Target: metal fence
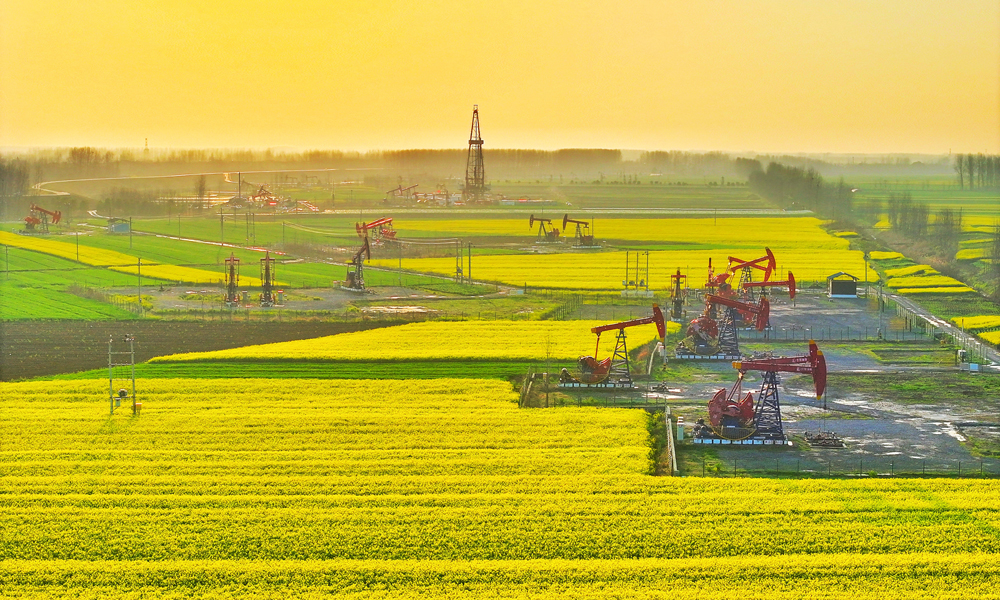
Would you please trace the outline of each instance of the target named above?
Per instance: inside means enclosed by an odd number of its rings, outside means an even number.
[[[776,328],[760,332],[753,329],[739,330],[739,339],[744,342],[763,341],[807,341],[811,340],[822,341],[929,341],[934,339],[934,330],[925,330],[917,328],[913,330],[901,329],[857,328],[836,328],[827,327],[823,328]]]
[[[681,475],[715,477],[869,477],[873,478],[930,476],[937,477],[992,478],[1000,477],[1000,461],[993,459],[979,459],[913,458],[904,456],[858,455],[849,456],[837,455],[838,449],[821,451],[826,456],[804,457],[800,454],[792,457],[754,456],[748,452],[746,456],[721,458],[702,457],[699,461],[686,461],[681,469]],[[682,445],[679,449],[680,457],[684,457],[685,449]],[[768,450],[768,454],[781,450]]]

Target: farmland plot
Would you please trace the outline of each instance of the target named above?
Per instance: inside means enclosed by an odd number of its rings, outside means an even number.
[[[764,597],[996,597],[1000,518],[992,481],[918,480],[796,480],[652,478],[646,416],[640,411],[585,408],[524,411],[507,383],[485,380],[282,382],[270,389],[258,380],[141,380],[143,414],[107,416],[105,384],[95,381],[0,384],[0,566],[0,587],[6,595],[125,597],[207,596],[304,597],[323,593],[363,597]]]

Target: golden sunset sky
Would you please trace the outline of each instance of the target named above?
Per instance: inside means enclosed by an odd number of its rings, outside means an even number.
[[[541,148],[590,147],[777,152],[1000,152],[1000,3],[996,0],[747,0],[401,1],[149,0],[0,0],[0,147],[84,145],[139,148],[148,136],[150,147],[269,147],[346,149],[453,148],[466,146],[473,103],[479,105],[486,148]]]

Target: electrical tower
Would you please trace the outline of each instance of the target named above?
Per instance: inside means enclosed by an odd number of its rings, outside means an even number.
[[[486,185],[482,148],[483,141],[481,137],[478,110],[478,105],[474,105],[472,124],[470,134],[465,183],[463,190],[463,201],[467,203],[472,202],[477,203],[484,202],[486,193],[490,187]]]

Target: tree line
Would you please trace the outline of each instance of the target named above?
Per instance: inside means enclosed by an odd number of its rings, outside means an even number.
[[[968,187],[969,190],[989,188],[1000,189],[1000,155],[993,155],[980,153],[976,154],[969,153],[967,154],[957,154],[954,159],[953,168],[957,175],[958,181],[961,189]]]
[[[883,200],[876,197],[863,202],[855,202],[854,196],[858,189],[841,179],[834,183],[828,182],[813,169],[790,166],[773,162],[763,169],[758,162],[749,176],[749,189],[786,210],[810,210],[823,217],[836,221],[843,227],[872,227],[884,218],[895,232],[911,238],[929,240],[934,251],[951,261],[958,250],[963,218],[961,209],[943,208],[932,214],[927,204],[915,201],[909,192],[891,193]]]

